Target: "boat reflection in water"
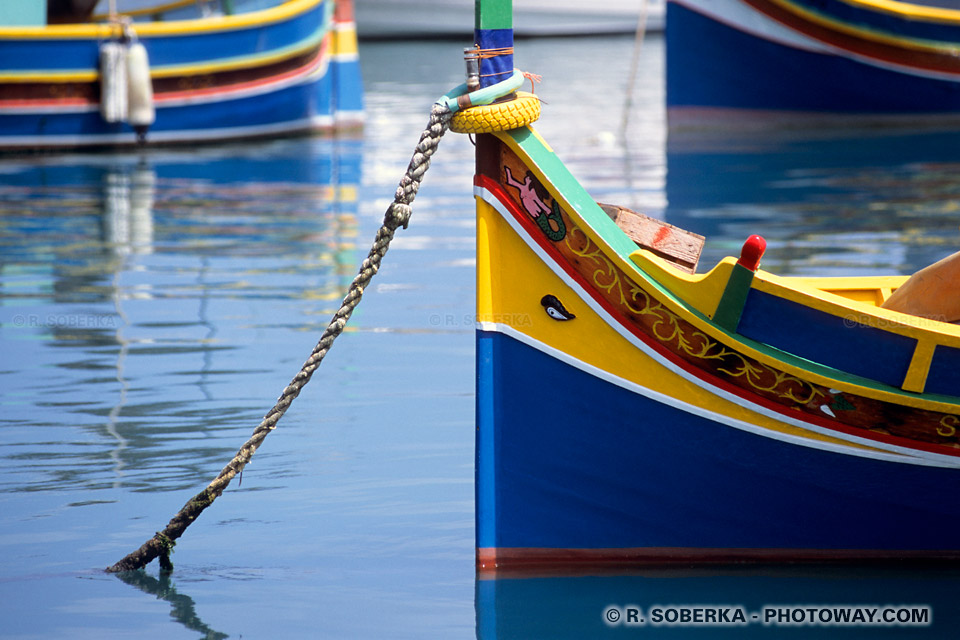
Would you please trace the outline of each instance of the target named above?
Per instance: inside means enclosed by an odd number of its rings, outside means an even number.
[[[251,340],[269,341],[271,319],[279,306],[314,300],[316,307],[298,315],[292,330],[311,331],[323,326],[356,272],[354,246],[362,141],[312,138],[206,148],[199,150],[10,159],[0,165],[0,231],[11,240],[0,245],[0,281],[25,280],[23,287],[5,293],[19,311],[13,323],[22,339],[6,341],[4,356],[50,371],[49,385],[59,389],[60,410],[73,411],[75,424],[112,447],[98,454],[63,443],[63,456],[75,458],[68,476],[59,473],[65,458],[34,459],[29,476],[16,481],[48,489],[136,488],[155,492],[190,486],[236,442],[227,435],[254,402],[222,387],[229,376],[256,375],[236,359]],[[225,440],[185,456],[168,442],[198,436]],[[85,389],[57,380],[69,370],[88,371],[91,380]],[[160,404],[156,385],[145,380],[161,378],[179,397]],[[86,463],[89,455],[110,457],[110,467]],[[167,422],[163,430],[141,428],[144,420]],[[39,423],[55,419],[41,410],[33,418]],[[4,382],[12,393],[22,384],[8,377]],[[76,354],[73,361],[63,361],[64,354]]]
[[[783,567],[711,569],[655,569],[627,575],[544,576],[481,578],[476,581],[477,636],[479,640],[591,638],[641,635],[645,638],[682,638],[688,635],[731,638],[779,637],[783,634],[823,638],[869,638],[880,637],[951,638],[960,620],[952,595],[960,584],[960,569],[853,567]],[[899,618],[907,622],[869,623],[869,616]]]
[[[896,128],[856,128],[844,119],[819,119],[817,127],[802,122],[786,127],[756,127],[745,114],[742,120],[718,122],[707,117],[679,123],[672,119],[666,147],[666,207],[663,214],[668,222],[706,236],[707,242],[701,262],[703,272],[723,256],[736,253],[745,238],[756,232],[769,242],[763,268],[781,275],[835,276],[909,274],[957,250],[956,213],[960,191],[960,168],[955,151],[960,141],[959,132]]]

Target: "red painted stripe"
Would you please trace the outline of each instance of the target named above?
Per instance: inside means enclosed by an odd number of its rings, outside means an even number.
[[[944,47],[942,52],[934,52],[915,49],[906,44],[900,46],[881,42],[844,33],[809,21],[797,14],[767,0],[743,0],[743,2],[774,21],[819,41],[858,55],[901,66],[952,74],[960,73],[960,60],[956,56],[954,48]],[[892,32],[890,36],[898,36]]]
[[[82,98],[59,98],[48,100],[26,100],[22,99],[10,100],[0,100],[0,109],[26,108],[33,107],[85,107],[98,105],[98,102],[86,100]]]
[[[892,435],[870,432],[788,407],[751,393],[745,389],[713,376],[678,357],[674,353],[639,329],[618,309],[597,293],[592,285],[578,272],[571,267],[569,263],[546,239],[530,217],[518,207],[498,182],[484,175],[476,175],[475,185],[487,189],[501,202],[542,250],[547,253],[560,268],[583,288],[597,304],[618,321],[619,325],[674,365],[707,384],[782,415],[825,429],[871,441],[954,457],[960,457],[960,450],[947,446],[920,442]]]
[[[350,23],[354,22],[354,13],[353,0],[336,0],[333,20],[338,23]]]
[[[188,98],[227,95],[233,93],[266,86],[303,76],[307,76],[319,67],[326,55],[329,40],[329,36],[324,39],[316,55],[303,66],[283,73],[254,81],[240,83],[205,89],[191,89],[175,92],[167,92],[155,95],[155,102],[159,105],[166,101]]]
[[[960,550],[804,549],[776,548],[713,548],[640,547],[630,548],[575,549],[571,548],[476,548],[476,566],[481,577],[491,578],[514,574],[530,577],[621,574],[658,566],[710,565],[775,564],[832,564],[855,563],[859,565],[869,563],[949,562],[954,563],[960,562]]]

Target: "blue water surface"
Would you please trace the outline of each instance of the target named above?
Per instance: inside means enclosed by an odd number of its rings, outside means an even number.
[[[153,535],[229,461],[310,353],[362,260],[436,98],[462,80],[461,42],[361,44],[369,116],[364,134],[351,138],[307,138],[179,151],[3,159],[0,169],[0,638],[496,638],[727,635],[870,637],[951,637],[957,622],[958,573],[940,568],[714,570],[678,567],[626,576],[478,580],[474,571],[473,499],[475,259],[471,140],[447,135],[419,194],[409,229],[401,231],[345,334],[242,475],[175,546],[173,576],[161,576],[155,563],[144,572],[118,577],[101,571]],[[646,41],[624,135],[623,116],[633,38],[518,42],[516,64],[545,78],[537,90],[546,102],[539,130],[598,200],[623,204],[708,236],[700,270],[738,249],[751,232],[768,237],[765,268],[783,274],[828,275],[909,273],[958,249],[960,182],[957,134],[914,129],[795,128],[777,133],[690,128],[668,135],[663,105],[662,39]],[[931,606],[933,624],[920,627],[609,627],[602,618],[609,606],[739,605],[753,609],[772,604]]]

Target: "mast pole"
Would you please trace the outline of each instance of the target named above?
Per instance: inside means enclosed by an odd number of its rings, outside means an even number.
[[[480,86],[485,87],[495,84],[510,77],[514,70],[513,51],[512,0],[475,0],[475,27],[474,40],[480,51]]]

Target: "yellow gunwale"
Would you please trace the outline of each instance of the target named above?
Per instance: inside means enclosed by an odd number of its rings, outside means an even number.
[[[883,12],[900,17],[951,23],[960,23],[960,10],[926,6],[892,0],[841,0],[846,4],[861,8]]]
[[[149,7],[144,8],[118,12],[119,15],[133,17],[146,15],[149,16],[191,6],[196,5],[197,0],[176,0],[176,1],[159,4]],[[109,14],[95,14],[89,19],[93,22],[105,21],[109,19]]]
[[[627,275],[650,286],[644,289],[663,306],[707,335],[766,365],[826,387],[846,390],[865,397],[910,407],[949,413],[957,413],[957,404],[926,398],[892,387],[888,390],[851,382],[847,373],[837,377],[824,375],[815,370],[796,366],[787,360],[772,356],[769,352],[753,347],[737,334],[726,331],[714,324],[694,305],[681,299],[672,293],[670,284],[653,278],[642,266],[646,262],[660,263],[661,269],[667,267],[666,262],[649,252],[641,250],[633,253],[629,259],[618,252],[586,221],[582,213],[553,186],[553,182],[513,138],[503,133],[494,134],[518,155],[560,204],[564,211],[601,249],[603,255]],[[935,322],[883,309],[876,309],[877,324],[891,321],[922,333],[929,342],[931,328],[923,328],[922,324]],[[795,291],[798,296],[806,294],[835,298],[828,301],[836,307],[844,307],[844,303],[851,304],[849,311],[865,313],[868,309],[853,307],[855,303],[839,296],[822,291],[803,292],[793,288],[784,289]],[[960,327],[938,322],[944,326],[934,331],[960,343]],[[671,278],[696,282],[708,280],[712,271],[706,274],[690,276],[674,269]],[[735,259],[726,257],[713,270],[731,267]],[[760,270],[754,282],[778,278]],[[943,340],[934,340],[941,345]]]
[[[329,0],[289,0],[282,5],[258,11],[234,15],[165,22],[146,22],[133,24],[134,30],[139,37],[166,35],[174,36],[246,29],[284,21],[306,12]],[[98,39],[109,38],[117,33],[118,26],[100,22],[100,24],[72,24],[29,27],[8,27],[0,28],[0,46],[4,39]]]
[[[789,12],[802,17],[806,21],[825,27],[834,31],[871,41],[889,45],[913,50],[946,55],[955,55],[957,48],[956,42],[897,36],[866,26],[858,26],[838,20],[794,3],[789,0],[769,0],[774,4]],[[956,19],[951,21],[960,24],[960,12],[956,12]],[[870,3],[861,3],[868,6]]]

